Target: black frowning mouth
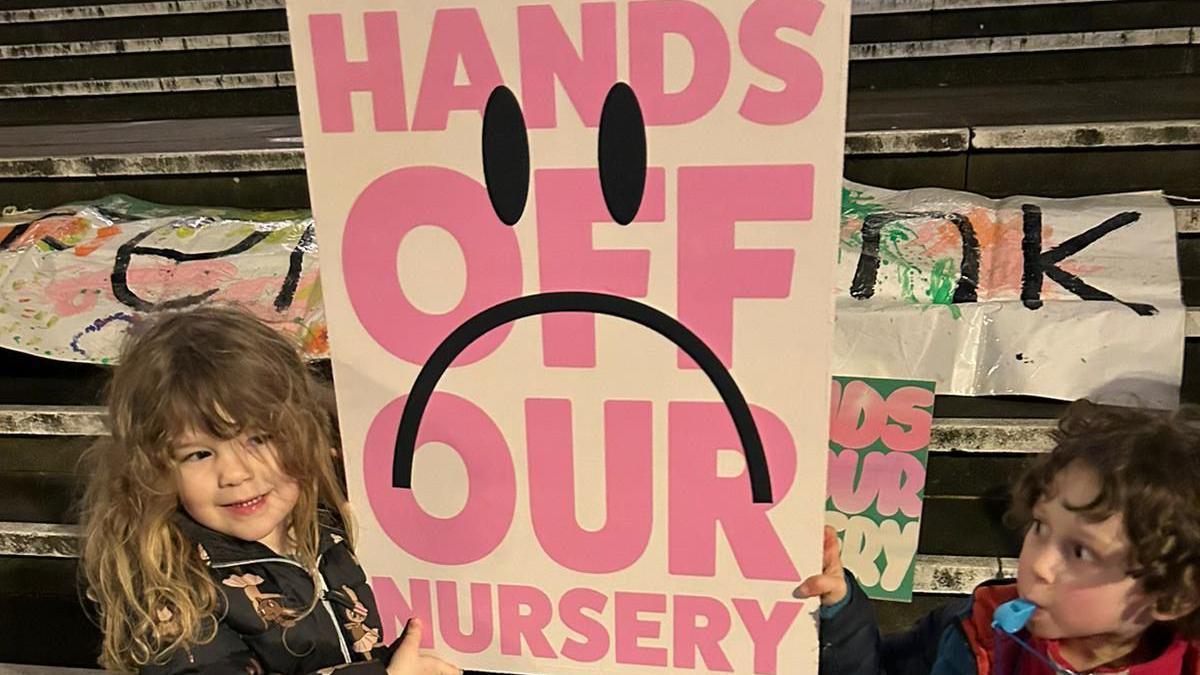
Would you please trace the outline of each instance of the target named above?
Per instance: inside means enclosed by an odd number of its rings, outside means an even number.
[[[476,340],[495,328],[525,317],[562,312],[585,312],[623,318],[650,329],[665,337],[689,355],[714,384],[732,418],[743,449],[754,503],[769,503],[773,501],[769,472],[760,434],[749,407],[735,380],[711,349],[694,333],[676,319],[648,305],[619,296],[590,292],[567,291],[543,293],[512,299],[479,312],[450,333],[434,350],[419,372],[409,392],[398,428],[393,461],[393,487],[411,489],[413,460],[421,419],[439,380],[455,359]]]

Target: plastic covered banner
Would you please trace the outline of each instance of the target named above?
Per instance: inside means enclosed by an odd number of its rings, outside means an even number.
[[[115,360],[127,327],[145,313],[211,302],[240,303],[265,321],[296,337],[309,357],[327,356],[328,348],[315,253],[313,224],[308,212],[255,212],[242,210],[163,206],[116,195],[84,204],[61,207],[48,212],[11,214],[0,220],[0,345],[48,358],[106,364]]]
[[[1092,196],[1073,199],[1013,198],[994,200],[967,193],[932,188],[892,191],[847,182],[842,192],[841,242],[837,257],[837,338],[834,345],[835,371],[935,380],[941,393],[968,395],[1022,394],[1065,399],[1089,396],[1102,400],[1172,405],[1181,378],[1185,310],[1181,302],[1172,207],[1157,193]],[[0,221],[0,346],[57,359],[102,363],[113,360],[128,321],[145,311],[213,300],[244,301],[265,319],[299,336],[310,357],[329,356],[316,272],[318,263],[308,212],[255,212],[163,206],[115,196],[41,213],[12,214]]]
[[[894,191],[847,183],[843,194],[841,244],[838,256],[837,325],[834,372],[937,381],[938,393],[963,395],[1024,394],[1063,399],[1087,396],[1102,402],[1171,406],[1177,404],[1182,370],[1185,316],[1176,257],[1174,210],[1160,193],[1119,194],[1066,199],[1050,199],[1018,196],[995,200],[968,193],[931,188]]]

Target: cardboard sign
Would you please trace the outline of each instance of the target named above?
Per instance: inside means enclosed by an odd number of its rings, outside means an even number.
[[[581,2],[293,0],[288,10],[351,495],[361,519],[360,557],[371,576],[389,639],[413,612],[427,619],[426,644],[466,668],[512,672],[816,672],[815,605],[790,598],[795,583],[820,569],[833,289],[842,153],[849,3],[810,0]]]
[[[837,530],[842,543],[842,562],[855,576],[869,597],[890,600],[911,601],[915,559],[918,543],[934,402],[934,382],[835,377],[832,385],[826,522]]]

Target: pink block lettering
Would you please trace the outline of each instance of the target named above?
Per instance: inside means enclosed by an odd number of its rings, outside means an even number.
[[[413,602],[406,600],[393,578],[376,576],[371,578],[370,584],[375,596],[382,621],[383,641],[388,644],[395,640],[410,617],[415,616],[420,618],[426,627],[432,627],[432,601],[429,581],[422,579],[409,579],[409,596]],[[425,649],[436,648],[435,631],[428,628],[422,634],[421,647]]]
[[[772,91],[750,84],[738,113],[745,119],[765,125],[781,125],[794,123],[807,117],[820,101],[823,90],[823,73],[819,62],[807,51],[779,38],[778,31],[785,28],[794,30],[809,36],[813,35],[825,5],[818,0],[757,0],[746,10],[739,27],[739,46],[747,61],[756,68],[783,81],[785,87],[779,91]]]
[[[449,648],[462,653],[479,653],[488,648],[492,642],[493,637],[491,589],[490,585],[482,583],[470,583],[470,606],[469,610],[472,628],[469,634],[463,633],[460,626],[460,616],[457,584],[453,581],[436,581],[439,628],[445,642]]]
[[[444,130],[447,126],[449,113],[453,110],[475,110],[481,114],[492,91],[503,82],[489,42],[477,12],[474,8],[437,9],[435,15],[413,121],[413,130]],[[456,72],[460,60],[470,83],[461,85],[455,84]]]
[[[713,598],[700,596],[678,595],[673,598],[673,622],[674,626],[673,655],[674,668],[696,669],[696,652],[701,655],[707,670],[721,672],[733,672],[733,668],[720,646],[720,641],[728,634],[731,624],[730,615],[724,604]],[[697,619],[703,618],[703,625],[698,624]]]
[[[882,440],[891,451],[911,452],[928,446],[932,422],[932,414],[929,409],[934,403],[934,393],[925,388],[909,386],[894,391],[887,399],[888,418],[900,424],[887,424],[881,432]]]
[[[347,60],[341,14],[314,14],[309,16],[314,72],[322,131],[329,133],[354,131],[350,93],[357,91],[370,91],[376,131],[406,131],[407,117],[397,14],[392,12],[366,12],[363,16],[367,57],[366,61],[352,62]]]
[[[804,605],[797,602],[778,602],[772,609],[769,617],[765,617],[757,600],[733,598],[732,602],[754,644],[754,674],[773,675],[777,672],[778,649],[779,644],[795,620]]]
[[[643,250],[594,250],[593,245],[593,225],[600,222],[615,228],[603,199],[597,171],[593,169],[554,169],[535,171],[540,282],[543,291],[595,291],[630,297],[644,297],[647,293],[650,253]],[[595,345],[595,316],[589,313],[543,314],[543,358],[546,366],[559,367],[594,368],[596,364]],[[665,218],[664,171],[660,168],[650,168],[647,173],[647,184],[642,206],[634,222],[660,222]]]
[[[868,471],[866,467],[859,473],[860,452],[847,449],[839,452],[830,449],[827,470],[827,493],[832,500],[835,508],[844,513],[852,514],[864,512],[875,501],[883,478],[875,471]],[[882,453],[869,453],[868,458],[872,455],[882,455]]]
[[[550,5],[527,5],[517,7],[522,106],[527,126],[531,129],[557,127],[555,79],[559,81],[585,126],[597,128],[602,106],[608,91],[617,78],[616,61],[616,13],[614,3],[585,3],[580,6],[582,31],[581,48],[577,51]]]
[[[414,364],[423,364],[438,344],[452,331],[476,313],[498,303],[521,295],[522,277],[520,253],[514,231],[500,223],[483,186],[463,174],[441,167],[412,167],[393,170],[372,182],[358,197],[348,215],[343,235],[343,271],[349,299],[362,325],[377,343],[399,358]],[[418,309],[407,299],[397,277],[396,261],[398,248],[408,232],[421,225],[437,226],[452,235],[461,249],[466,265],[466,285],[462,300],[454,309],[443,314],[428,314]],[[506,324],[477,340],[454,363],[464,366],[488,355],[500,345],[513,326]]]
[[[556,658],[556,654],[544,635],[544,631],[552,619],[552,606],[549,598],[540,589],[522,585],[501,585],[497,586],[500,628],[501,654],[516,656],[522,655],[522,640],[527,645],[534,656],[544,658]]]
[[[721,98],[728,83],[731,63],[730,46],[723,25],[706,7],[688,0],[651,0],[629,3],[629,69],[630,85],[637,94],[647,127],[685,124],[701,118],[711,110]],[[666,92],[664,71],[664,39],[667,34],[679,35],[687,41],[692,51],[694,68],[690,82],[679,92]]]
[[[599,615],[604,609],[607,603],[607,596],[593,589],[575,588],[564,593],[559,602],[559,615],[563,625],[583,638],[579,640],[569,637],[564,639],[560,652],[565,658],[582,663],[591,663],[601,660],[609,651],[610,641],[607,631],[598,618],[584,613],[586,609],[594,615]]]
[[[829,401],[829,417],[831,430],[839,408],[842,395],[842,386],[840,382],[835,379],[831,381],[831,393]]]
[[[363,467],[368,501],[378,523],[391,540],[407,553],[424,561],[445,565],[461,565],[475,562],[492,552],[504,539],[511,525],[516,503],[515,473],[508,447],[499,429],[486,413],[469,401],[446,392],[434,392],[421,423],[417,441],[417,453],[425,443],[442,442],[458,453],[466,468],[468,483],[468,498],[461,512],[451,517],[443,518],[427,514],[414,499],[413,491],[394,488],[391,483],[395,437],[406,396],[387,404],[376,416],[369,428],[364,448]],[[439,486],[414,484],[414,489],[436,490]]]
[[[667,652],[666,648],[642,646],[638,643],[642,638],[659,639],[661,632],[661,622],[660,618],[644,619],[638,616],[642,613],[664,614],[666,609],[666,596],[661,594],[626,592],[616,592],[614,598],[615,650],[615,659],[618,663],[661,667],[667,665]]]
[[[746,578],[791,581],[800,579],[796,569],[767,513],[775,504],[754,504],[745,470],[733,477],[717,477],[718,454],[723,449],[742,449],[735,428],[727,410],[721,404],[705,402],[673,402],[668,405],[669,503],[669,571],[672,575],[715,576],[716,529],[719,524],[727,539],[740,570]],[[780,502],[785,498],[793,483],[796,469],[795,447],[789,430],[777,416],[763,408],[752,405],[753,416],[762,436],[775,501]]]
[[[926,469],[913,454],[899,452],[863,452],[846,449],[840,452],[831,451],[829,456],[827,493],[838,511],[847,514],[863,513],[874,503],[881,516],[890,517],[900,510],[910,517],[920,517],[922,502],[920,494],[926,483]]]
[[[872,456],[881,455],[880,462],[884,464],[882,470],[884,474],[876,507],[879,514],[885,517],[891,517],[899,510],[909,517],[920,517],[922,505],[920,494],[924,487],[926,480],[926,469],[914,455],[900,452],[890,452],[885,454],[872,452]]]
[[[733,367],[733,319],[735,298],[786,298],[790,295],[795,251],[791,250],[738,250],[733,243],[737,220],[772,221],[806,221],[812,218],[814,169],[812,165],[681,167],[678,172],[678,310],[680,320],[708,344],[727,367]],[[681,369],[698,367],[681,351],[677,360]]]
[[[535,535],[548,556],[567,569],[587,573],[610,573],[627,568],[639,559],[648,545],[652,527],[653,496],[652,435],[652,409],[649,401],[607,401],[604,406],[605,428],[605,525],[597,531],[587,531],[579,526],[576,516],[576,504],[571,401],[567,399],[527,399],[525,406],[531,513]]]
[[[875,389],[865,382],[854,380],[846,384],[837,403],[837,413],[831,417],[830,437],[832,442],[845,448],[858,449],[868,447],[878,440],[888,416],[887,407],[883,399]],[[833,393],[837,394],[837,387],[833,387]]]

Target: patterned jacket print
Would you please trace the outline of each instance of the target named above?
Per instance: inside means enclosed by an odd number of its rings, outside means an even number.
[[[208,565],[218,592],[217,633],[213,641],[174,651],[167,662],[144,667],[141,672],[153,675],[184,673],[247,673],[253,675],[272,673],[344,673],[356,675],[385,675],[389,649],[382,643],[381,619],[363,571],[338,528],[325,527],[320,534],[317,584],[300,563],[278,554],[258,542],[247,542],[213,531],[180,514],[176,522],[197,547],[197,553]],[[321,597],[312,612],[304,615],[316,592]],[[169,610],[159,610],[159,620],[170,620]]]

